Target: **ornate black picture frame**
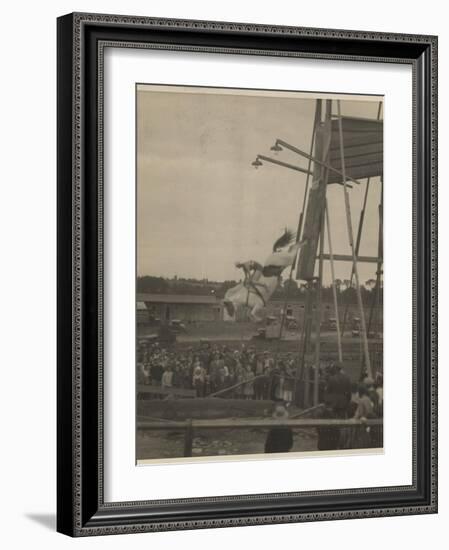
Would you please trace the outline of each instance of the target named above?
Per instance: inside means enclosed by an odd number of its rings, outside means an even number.
[[[437,512],[437,142],[437,37],[431,36],[304,28],[75,13],[58,19],[58,333],[58,463],[57,530],[72,536],[79,536],[264,524],[426,513]],[[102,124],[103,45],[112,43],[120,47],[142,47],[264,56],[281,56],[408,64],[413,69],[413,229],[414,233],[413,252],[413,483],[409,486],[269,494],[245,495],[154,501],[149,493],[147,501],[105,503],[103,495],[103,356],[102,324],[103,301],[103,241]]]

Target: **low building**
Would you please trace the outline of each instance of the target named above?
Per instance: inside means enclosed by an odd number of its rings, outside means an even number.
[[[223,319],[223,308],[221,300],[212,295],[159,294],[139,293],[137,296],[137,303],[145,303],[148,313],[148,318],[158,320],[165,322],[177,319],[186,322],[213,321],[218,321]]]
[[[136,307],[136,319],[138,324],[143,324],[148,322],[149,320],[149,313],[146,304],[142,301],[138,301]]]

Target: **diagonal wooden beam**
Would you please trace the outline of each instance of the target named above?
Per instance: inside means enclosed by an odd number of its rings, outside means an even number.
[[[382,262],[382,258],[378,258],[377,256],[357,256],[357,263],[378,263],[379,259]],[[338,261],[353,262],[353,258],[352,255],[341,254],[337,254],[333,253],[333,261]],[[323,253],[323,260],[331,260],[330,254]],[[318,255],[317,258],[318,260]]]

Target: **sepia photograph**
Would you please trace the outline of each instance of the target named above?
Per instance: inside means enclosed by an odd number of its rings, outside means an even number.
[[[138,465],[183,461],[270,458],[299,454],[383,453],[383,386],[388,377],[383,368],[383,97],[300,91],[220,88],[142,83],[136,85],[136,459]]]
[[[434,514],[438,512],[437,348],[438,36],[413,33],[400,16],[382,32],[371,23],[350,21],[353,10],[346,10],[347,27],[297,27],[293,16],[272,24],[215,20],[90,13],[70,13],[58,18],[57,109],[57,531],[74,537],[179,531],[185,547],[190,530],[339,520]],[[331,7],[327,19],[338,21]]]

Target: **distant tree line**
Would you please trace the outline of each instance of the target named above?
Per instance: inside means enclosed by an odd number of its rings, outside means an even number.
[[[306,284],[300,284],[294,279],[286,279],[283,283],[273,294],[272,299],[278,300],[305,301],[306,292],[308,287],[313,292],[317,292],[318,288],[317,282],[310,282],[307,288]],[[353,304],[357,303],[357,295],[354,281],[336,279],[335,286],[339,303],[346,304]],[[382,304],[383,298],[383,289],[382,285],[376,290],[376,280],[370,279],[360,286],[363,304],[372,304],[374,299]],[[323,302],[329,302],[333,300],[333,284],[328,285],[323,285],[321,289],[322,295]]]
[[[205,280],[189,279],[182,279],[176,278],[170,279],[161,277],[147,276],[142,276],[137,278],[137,293],[169,294],[211,295],[215,295],[219,298],[223,297],[228,289],[236,285],[238,281],[232,280],[221,282],[213,282]]]
[[[214,295],[218,298],[223,298],[228,289],[239,283],[235,280],[228,280],[221,282],[192,279],[169,278],[149,276],[142,276],[137,278],[137,293],[170,294]],[[272,296],[273,300],[286,300],[304,302],[307,288],[305,284],[300,284],[294,279],[285,279]],[[357,300],[356,290],[353,281],[336,279],[335,284],[339,303],[346,304],[355,304]],[[372,304],[374,300],[383,303],[383,286],[376,290],[376,279],[368,279],[361,287],[362,300],[366,304]],[[322,285],[322,301],[329,302],[333,300],[333,290],[332,285]],[[309,287],[316,293],[317,289],[317,283],[309,283]]]

